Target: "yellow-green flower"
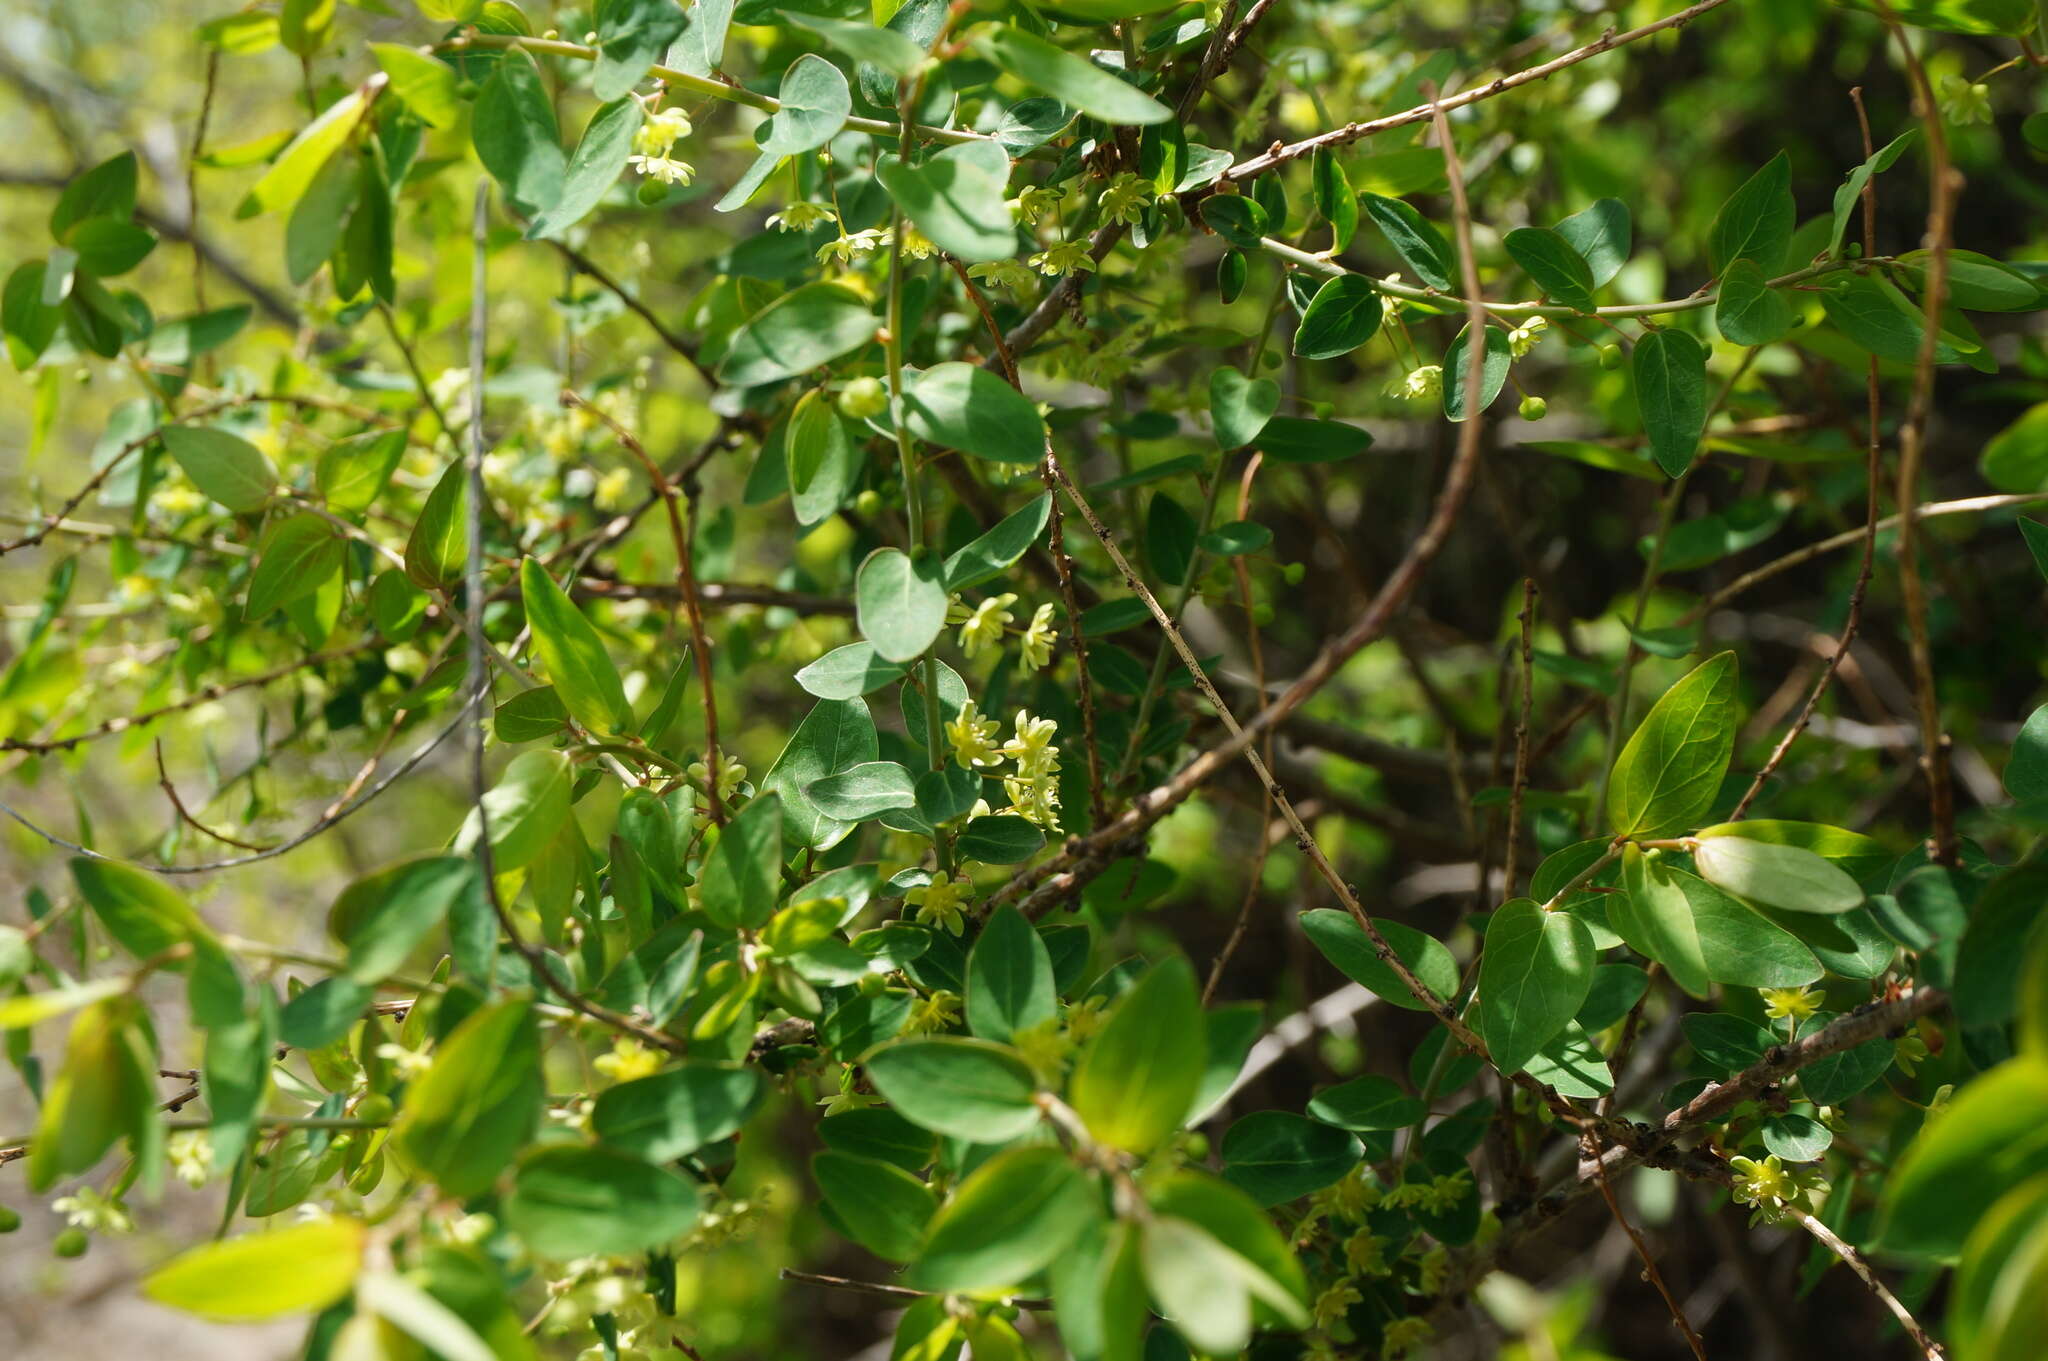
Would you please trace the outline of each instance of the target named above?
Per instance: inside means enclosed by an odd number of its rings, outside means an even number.
[[[1443,372],[1441,365],[1422,365],[1410,371],[1398,382],[1388,389],[1388,395],[1414,401],[1434,399],[1441,393]]]
[[[1153,186],[1128,172],[1119,175],[1098,197],[1098,203],[1106,220],[1122,225],[1129,225],[1137,221],[1154,196]]]
[[[1054,609],[1050,602],[1038,606],[1020,642],[1021,658],[1025,667],[1033,671],[1044,668],[1050,661],[1056,637],[1053,625]]]
[[[1065,191],[1061,187],[1031,185],[1023,188],[1011,205],[1019,220],[1027,225],[1033,224],[1047,212],[1053,209],[1063,199]]]
[[[1002,259],[997,261],[981,262],[968,266],[968,272],[971,277],[987,286],[1020,288],[1031,286],[1034,276],[1026,266],[1014,259]]]
[[[837,213],[829,205],[800,201],[786,206],[767,220],[767,224],[782,232],[801,232],[826,221],[837,222]]]
[[[1015,619],[1008,607],[1017,601],[1015,593],[1003,593],[988,598],[965,612],[965,618],[957,621],[960,625],[957,642],[964,656],[971,660],[991,648],[999,647],[1005,630]]]
[[[1803,988],[1760,989],[1766,1015],[1773,1019],[1789,1019],[1796,1022],[1808,1019],[1819,1010],[1823,998],[1815,989]]]
[[[652,1076],[660,1071],[663,1061],[662,1054],[630,1036],[620,1036],[615,1040],[611,1051],[593,1060],[593,1067],[602,1074],[621,1083]]]
[[[964,905],[972,899],[972,882],[964,876],[938,875],[925,885],[913,888],[906,893],[905,901],[916,910],[915,914],[918,922],[958,935],[962,933],[964,922]]]
[[[1055,277],[1075,272],[1090,272],[1098,268],[1085,240],[1062,241],[1031,256],[1028,263],[1043,275]]]
[[[952,746],[955,759],[963,768],[971,770],[998,765],[1002,755],[992,741],[1001,726],[997,721],[980,715],[975,704],[969,700],[954,719],[944,725],[946,734]]]
[[[947,990],[939,989],[914,1003],[911,1014],[905,1024],[906,1032],[912,1034],[928,1034],[946,1030],[959,1019],[962,1000],[959,995]]]

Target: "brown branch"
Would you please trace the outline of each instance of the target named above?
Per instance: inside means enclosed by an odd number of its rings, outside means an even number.
[[[1232,167],[1222,175],[1222,181],[1240,182],[1268,172],[1318,150],[1342,146],[1384,132],[1433,120],[1439,112],[1461,108],[1540,80],[1596,56],[1663,31],[1684,26],[1701,15],[1725,4],[1728,0],[1701,0],[1680,12],[1624,32],[1609,29],[1599,39],[1548,61],[1377,120],[1354,122],[1293,144],[1282,145]]]
[[[1613,1191],[1606,1172],[1598,1155],[1598,1148],[1589,1132],[1585,1141],[1593,1153],[1592,1164],[1597,1185],[1614,1220],[1630,1240],[1644,1266],[1644,1274],[1662,1298],[1674,1321],[1683,1334],[1697,1361],[1707,1361],[1704,1344],[1666,1283],[1646,1242],[1627,1218]]]
[[[1924,283],[1923,324],[1910,403],[1899,433],[1896,502],[1899,508],[1898,563],[1922,748],[1920,762],[1928,782],[1931,820],[1930,857],[1937,863],[1954,867],[1958,862],[1954,801],[1949,765],[1949,743],[1942,729],[1928,630],[1926,597],[1919,564],[1920,484],[1948,276],[1955,201],[1960,178],[1952,164],[1943,120],[1923,65],[1889,4],[1875,0],[1905,63],[1928,144],[1930,204],[1924,244],[1928,252]]]
[[[1879,360],[1872,354],[1866,364],[1866,404],[1867,410],[1865,527],[1862,560],[1851,594],[1841,636],[1803,705],[1731,813],[1728,821],[1740,821],[1808,725],[1847,657],[1859,630],[1864,602],[1875,565],[1881,462],[1881,401]],[[1861,195],[1865,258],[1875,256],[1875,176],[1867,179]],[[1873,137],[1860,86],[1849,91],[1857,113],[1866,161],[1874,154]]]
[[[710,815],[714,823],[722,827],[727,820],[719,787],[722,772],[710,643],[704,627],[703,612],[694,566],[695,493],[690,496],[687,516],[677,505],[679,491],[635,437],[606,412],[580,398],[573,390],[564,388],[560,398],[564,407],[579,407],[595,416],[642,465],[667,516],[673,552],[677,561],[677,581],[691,638],[702,698],[706,743],[706,790]]]

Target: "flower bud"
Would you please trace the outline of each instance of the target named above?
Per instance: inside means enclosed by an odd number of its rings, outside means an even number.
[[[1542,420],[1547,413],[1547,403],[1544,398],[1533,395],[1525,395],[1519,405],[1519,413],[1522,419],[1532,422]]]
[[[887,394],[880,380],[869,375],[851,380],[840,388],[837,400],[839,410],[845,417],[855,420],[867,420],[879,415],[888,407]]]
[[[68,1259],[75,1259],[83,1256],[89,1248],[90,1241],[84,1230],[76,1227],[63,1229],[52,1239],[52,1248],[57,1257]]]
[[[1624,356],[1619,346],[1614,344],[1608,344],[1600,347],[1599,354],[1599,361],[1602,368],[1609,370],[1616,370],[1622,367]]]

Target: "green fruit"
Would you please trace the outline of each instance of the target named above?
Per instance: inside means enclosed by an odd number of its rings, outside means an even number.
[[[1519,413],[1522,419],[1532,422],[1542,420],[1547,413],[1547,401],[1541,397],[1532,395],[1522,397],[1519,407]]]
[[[52,1246],[55,1253],[59,1258],[74,1259],[83,1256],[87,1251],[90,1241],[84,1230],[74,1227],[62,1231],[54,1238]]]
[[[1274,608],[1270,603],[1261,601],[1255,604],[1251,612],[1254,623],[1261,627],[1269,626],[1274,620],[1275,616]]]
[[[381,1123],[388,1122],[394,1114],[394,1105],[388,1097],[376,1092],[363,1096],[357,1103],[354,1112],[356,1118],[373,1123]]]
[[[852,420],[868,420],[881,414],[888,406],[887,393],[879,379],[870,376],[852,379],[839,390],[837,402],[841,414]]]
[[[1623,366],[1624,359],[1623,354],[1619,346],[1614,344],[1608,344],[1600,347],[1599,352],[1599,360],[1602,367],[1608,370],[1616,370]]]
[[[871,518],[879,512],[882,506],[882,499],[874,489],[867,489],[859,493],[855,499],[855,510],[863,517]]]
[[[1298,562],[1289,562],[1283,568],[1283,579],[1290,585],[1298,585],[1304,580],[1306,572],[1305,564]]]
[[[12,1233],[18,1230],[22,1222],[20,1213],[7,1206],[0,1206],[0,1234]]]

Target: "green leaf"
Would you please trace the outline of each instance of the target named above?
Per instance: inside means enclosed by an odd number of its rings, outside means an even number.
[[[1156,1213],[1192,1223],[1228,1247],[1239,1262],[1229,1264],[1230,1272],[1253,1294],[1253,1319],[1296,1330],[1309,1326],[1308,1291],[1301,1261],[1268,1215],[1248,1195],[1224,1181],[1201,1171],[1181,1170],[1147,1182],[1147,1198]]]
[[[9,275],[0,298],[0,331],[4,331],[10,360],[18,371],[26,370],[36,362],[54,340],[62,322],[62,312],[41,302],[46,267],[42,261],[28,261],[17,266]]]
[[[1722,275],[1715,306],[1715,323],[1724,338],[1733,344],[1751,346],[1768,344],[1783,338],[1794,329],[1795,318],[1791,305],[1782,294],[1766,285],[1764,271],[1755,261],[1744,258],[1731,263]]]
[[[1262,250],[1262,240],[1271,228],[1266,212],[1255,200],[1238,194],[1216,194],[1202,200],[1200,210],[1203,224],[1238,251],[1255,252]]]
[[[814,1154],[810,1167],[828,1208],[848,1235],[877,1255],[891,1261],[906,1262],[917,1256],[936,1206],[936,1197],[927,1183],[895,1164],[878,1159],[828,1150]]]
[[[50,236],[59,243],[72,244],[76,228],[95,220],[126,221],[134,215],[137,203],[138,159],[133,151],[118,154],[73,177],[65,187],[53,208],[49,221]]]
[[[31,1143],[27,1169],[30,1188],[42,1192],[64,1177],[91,1170],[118,1139],[127,1136],[142,1155],[150,1141],[161,1138],[156,1112],[155,1059],[142,1027],[140,1006],[131,995],[123,995],[92,1003],[81,1010],[71,1025],[62,1065],[44,1092],[37,1129]]]
[[[341,97],[295,137],[238,205],[236,217],[247,218],[294,205],[324,165],[351,136],[369,106],[366,88],[358,88]]]
[[[605,736],[628,729],[632,718],[621,679],[595,628],[535,558],[523,559],[520,572],[522,599],[536,650],[549,679],[570,714],[593,735]]]
[[[1447,292],[1454,290],[1455,255],[1441,233],[1406,201],[1368,192],[1360,199],[1367,213],[1403,261],[1427,287]]]
[[[1573,244],[1557,230],[1525,226],[1508,232],[1502,243],[1507,252],[1539,288],[1554,301],[1581,311],[1591,311],[1594,306],[1595,284],[1591,267]]]
[[[1671,329],[1652,331],[1637,342],[1631,360],[1636,397],[1653,456],[1669,476],[1678,477],[1693,461],[1707,419],[1706,350],[1691,334]]]
[[[1253,1112],[1232,1124],[1221,1144],[1224,1177],[1265,1206],[1282,1204],[1332,1185],[1358,1165],[1364,1154],[1359,1140],[1348,1131],[1283,1110]]]
[[[851,110],[851,95],[845,76],[829,60],[808,52],[791,63],[782,76],[778,92],[780,110],[769,118],[759,143],[764,154],[780,157],[808,151],[824,145],[840,132]]]
[[[1595,288],[1602,287],[1618,274],[1629,258],[1632,240],[1631,213],[1625,204],[1613,198],[1603,198],[1557,223],[1555,230],[1587,263]]]
[[[747,387],[780,381],[813,370],[873,340],[877,324],[865,301],[849,289],[835,284],[813,283],[782,296],[754,315],[734,335],[717,373],[721,382],[734,387]]]
[[[862,1064],[875,1087],[897,1113],[918,1126],[945,1135],[981,1143],[1005,1143],[1038,1127],[1041,1117],[1036,1100],[1038,1085],[1030,1067],[1011,1049],[982,1040],[942,1037],[898,1040],[867,1055]]]
[[[251,621],[264,619],[280,607],[316,592],[342,568],[347,544],[331,523],[312,512],[301,512],[272,523],[259,545],[257,564],[251,576],[244,615]]]
[[[1407,1094],[1391,1080],[1376,1076],[1366,1076],[1320,1091],[1308,1102],[1307,1114],[1321,1123],[1356,1132],[1403,1129],[1417,1123],[1427,1114],[1427,1108],[1421,1100]]]
[[[1192,967],[1177,955],[1152,966],[1117,1004],[1109,1019],[1081,1051],[1069,1084],[1069,1101],[1097,1141],[1135,1153],[1148,1153],[1181,1128],[1202,1084],[1206,1050],[1204,1027]]]
[[[1333,248],[1341,252],[1350,242],[1357,228],[1359,212],[1357,196],[1334,153],[1325,148],[1314,153],[1311,164],[1311,181],[1317,209],[1331,226]]]
[[[342,891],[329,913],[329,931],[348,948],[346,976],[361,985],[375,985],[403,966],[405,961],[449,916],[459,898],[475,886],[476,864],[467,858],[449,855],[427,855],[405,860],[357,879]]]
[[[543,86],[533,60],[523,52],[511,51],[500,58],[479,91],[472,116],[471,138],[479,159],[518,207],[531,215],[555,203],[561,195],[567,166],[552,102]]]
[[[1267,420],[1253,443],[1272,460],[1289,463],[1315,463],[1339,461],[1352,457],[1372,446],[1373,438],[1367,430],[1344,421],[1275,416]]]
[[[1194,556],[1199,529],[1191,514],[1166,491],[1153,494],[1148,506],[1144,532],[1145,556],[1155,578],[1163,582],[1178,583],[1187,578]]]
[[[1144,1279],[1159,1310],[1194,1347],[1206,1354],[1234,1357],[1243,1350],[1250,1337],[1254,1301],[1291,1310],[1291,1327],[1305,1326],[1303,1308],[1276,1280],[1225,1244],[1207,1228],[1177,1216],[1158,1215],[1142,1224],[1141,1261]]]
[[[894,810],[915,808],[918,804],[915,778],[898,762],[877,761],[858,764],[814,782],[803,791],[808,801],[827,817],[846,822],[865,821]]]
[[[632,150],[634,138],[645,117],[640,101],[626,96],[599,108],[593,115],[567,165],[559,193],[528,226],[527,239],[542,240],[555,237],[593,210],[619,177]]]
[[[537,1020],[530,999],[515,997],[484,1006],[463,1020],[436,1048],[430,1068],[407,1088],[403,1105],[392,1126],[388,1146],[450,1196],[462,1199],[482,1193],[493,1185],[538,1126],[544,1095]]]
[[[1212,429],[1218,446],[1227,452],[1255,442],[1278,409],[1280,394],[1278,384],[1273,379],[1249,378],[1233,367],[1221,366],[1212,373],[1209,382],[1209,398]]]
[[[1056,1017],[1058,1009],[1051,959],[1045,943],[1026,918],[1015,907],[1005,906],[990,916],[969,954],[965,1000],[965,1016],[974,1035],[997,1042],[1008,1042],[1016,1032],[1030,1029]]]
[[[970,41],[974,52],[1024,83],[1053,96],[1083,113],[1113,125],[1164,123],[1173,117],[1171,110],[1117,76],[1024,30],[1005,24],[980,28]]]
[[[508,1225],[540,1257],[563,1260],[589,1256],[630,1254],[658,1248],[688,1232],[698,1217],[701,1199],[695,1186],[673,1172],[628,1154],[605,1148],[556,1145],[539,1149],[522,1159],[502,1208]]]
[[[1614,1089],[1613,1072],[1600,1048],[1576,1021],[1569,1021],[1561,1033],[1527,1064],[1526,1072],[1535,1080],[1565,1096],[1584,1099],[1602,1096]]]
[[[1744,1018],[1723,1014],[1693,1013],[1682,1018],[1681,1029],[1697,1057],[1711,1068],[1723,1073],[1733,1073],[1758,1062],[1777,1041],[1771,1032]]]
[[[1726,200],[1708,231],[1709,268],[1718,274],[1736,260],[1747,259],[1756,262],[1766,276],[1775,275],[1783,266],[1796,222],[1796,208],[1790,188],[1789,156],[1781,151]]]
[[[821,390],[804,392],[791,412],[783,439],[788,483],[798,524],[805,527],[816,524],[838,511],[857,484],[863,461],[839,416]]]
[[[878,549],[863,562],[856,580],[857,621],[861,632],[885,661],[910,662],[922,656],[944,628],[948,594],[943,578],[943,564],[929,553],[914,559],[896,547]]]
[[[1724,651],[1701,664],[1671,687],[1650,710],[1624,747],[1612,772],[1608,808],[1611,826],[1617,835],[1650,838],[1692,830],[1712,807],[1731,759],[1737,731],[1735,655]]]
[[[1737,834],[1718,834],[1699,838],[1694,847],[1694,859],[1701,878],[1741,898],[1787,911],[1832,914],[1852,911],[1864,903],[1865,894],[1854,878],[1813,852],[1795,846],[1748,839]]]
[[[1811,1115],[1796,1111],[1767,1116],[1761,1123],[1759,1133],[1767,1150],[1788,1161],[1817,1161],[1833,1143],[1833,1132]]]
[[[1862,192],[1873,176],[1891,167],[1899,157],[1920,135],[1920,129],[1912,128],[1893,140],[1855,168],[1836,191],[1833,201],[1833,215],[1827,253],[1832,256],[1840,254],[1850,222],[1859,214]]]
[[[1011,162],[1003,148],[992,141],[976,141],[948,147],[921,164],[911,166],[892,156],[881,160],[875,175],[917,229],[939,248],[969,263],[1009,259],[1017,253],[1018,237],[1005,197]]]
[[[924,1248],[909,1276],[920,1288],[941,1291],[977,1290],[1017,1285],[1051,1262],[1104,1213],[1092,1182],[1061,1148],[1041,1145],[1002,1152],[978,1168],[964,1181],[931,1222]]]
[[[1512,347],[1506,332],[1498,327],[1490,325],[1485,328],[1484,353],[1481,362],[1481,388],[1479,410],[1483,411],[1492,405],[1504,388],[1513,362]],[[1454,421],[1466,420],[1466,356],[1470,327],[1463,328],[1445,353],[1442,378],[1442,403],[1446,416]]]
[[[1046,456],[1045,424],[1031,401],[994,374],[978,366],[957,361],[939,364],[917,375],[908,385],[903,398],[906,428],[921,440],[1001,463],[1033,466]]]
[[[886,661],[877,656],[871,643],[859,642],[842,646],[799,670],[794,678],[805,691],[822,699],[835,700],[850,700],[878,689],[904,675],[906,664]]]
[[[861,62],[873,65],[896,80],[912,75],[925,58],[925,51],[920,45],[893,28],[878,27],[805,13],[794,9],[778,11],[778,18],[815,33],[831,46]]]
[[[461,1315],[412,1280],[389,1272],[362,1275],[355,1287],[356,1320],[387,1326],[376,1335],[382,1338],[403,1335],[445,1361],[493,1361],[498,1356]],[[344,1345],[336,1350],[355,1350]]]
[[[569,818],[573,771],[567,756],[558,751],[536,750],[521,753],[510,761],[496,784],[482,796],[482,811],[487,816],[493,873],[506,874],[533,864]],[[458,852],[467,852],[476,845],[483,819],[472,811],[455,843]]]
[[[963,827],[955,847],[961,857],[987,864],[1020,864],[1045,846],[1045,833],[1025,818],[1007,813],[974,817]]]
[[[1426,1010],[1425,1003],[1415,998],[1390,967],[1380,959],[1371,940],[1346,911],[1319,908],[1302,915],[1302,924],[1312,943],[1341,972],[1387,1002],[1404,1009]],[[1459,976],[1457,966],[1447,947],[1432,937],[1388,919],[1374,919],[1374,924],[1401,961],[1431,992],[1446,1001],[1457,993]]]
[[[141,1293],[158,1303],[217,1322],[246,1322],[320,1311],[347,1295],[360,1271],[367,1234],[362,1222],[338,1215],[233,1239],[207,1243],[178,1255],[142,1278]]]
[[[94,218],[80,224],[70,232],[67,244],[77,255],[80,266],[103,278],[123,274],[140,264],[154,249],[156,238],[151,232],[133,223],[109,218]]]
[[[783,856],[783,811],[780,796],[771,790],[755,797],[726,824],[701,868],[698,886],[700,906],[715,924],[730,929],[757,929],[773,915],[779,897]]]
[[[1361,275],[1348,273],[1333,277],[1321,285],[1302,316],[1293,341],[1293,352],[1300,357],[1313,360],[1334,358],[1361,347],[1379,330],[1383,310],[1380,295],[1370,280]]]
[[[453,128],[460,120],[462,108],[459,79],[454,69],[445,63],[410,47],[387,43],[371,43],[369,48],[378,64],[389,78],[391,92],[428,126],[438,129]]]
[[[866,703],[858,698],[821,700],[803,719],[761,783],[762,790],[777,793],[784,805],[785,832],[795,843],[821,849],[837,844],[854,826],[827,817],[805,799],[802,790],[817,779],[880,755],[877,729]]]
[[[593,68],[593,92],[600,101],[612,101],[629,93],[647,74],[649,67],[661,61],[672,43],[682,34],[686,23],[683,11],[673,0],[600,0],[594,9],[598,49]]]
[[[467,559],[466,525],[469,495],[467,470],[459,459],[450,463],[432,488],[409,535],[404,554],[405,575],[423,590],[449,590],[461,583]]]
[[[1516,1072],[1549,1043],[1577,1013],[1590,988],[1597,955],[1590,932],[1583,921],[1561,912],[1544,912],[1532,899],[1514,898],[1495,913],[1488,927],[1480,963],[1478,1028],[1495,1066],[1507,1075]]]
[[[2005,788],[2015,799],[2030,800],[2048,798],[2048,705],[2044,705],[2030,714],[2015,737],[2011,755],[2002,778]]]
[[[226,431],[208,427],[168,425],[159,432],[166,449],[199,490],[235,514],[248,513],[264,507],[277,486],[277,474],[266,456],[251,443]]]
[[[2048,1168],[2048,1066],[2035,1056],[2009,1060],[1964,1086],[1944,1109],[1929,1120],[1886,1179],[1878,1239],[1887,1251],[1951,1260],[1961,1250],[1972,1226],[2010,1189]]]
[[[371,432],[338,440],[322,452],[316,471],[316,482],[328,508],[341,513],[367,510],[388,483],[406,451],[406,438],[403,430]]]
[[[944,568],[945,588],[952,594],[981,585],[997,576],[1024,556],[1047,526],[1052,510],[1052,495],[1043,492],[1021,509],[1007,516],[993,528],[946,558]]]
[[[1882,359],[1908,364],[1917,362],[1925,330],[1922,309],[1888,280],[1860,273],[1821,290],[1820,297],[1827,320],[1857,345]],[[1946,340],[1938,340],[1934,350],[1937,363],[1956,363],[1962,354]]]
[[[1670,867],[1660,858],[1653,859],[1631,844],[1624,853],[1623,864],[1626,895],[1609,899],[1608,918],[1613,927],[1632,948],[1664,966],[1673,981],[1692,996],[1705,997],[1713,981],[1705,959],[1691,903]]]

